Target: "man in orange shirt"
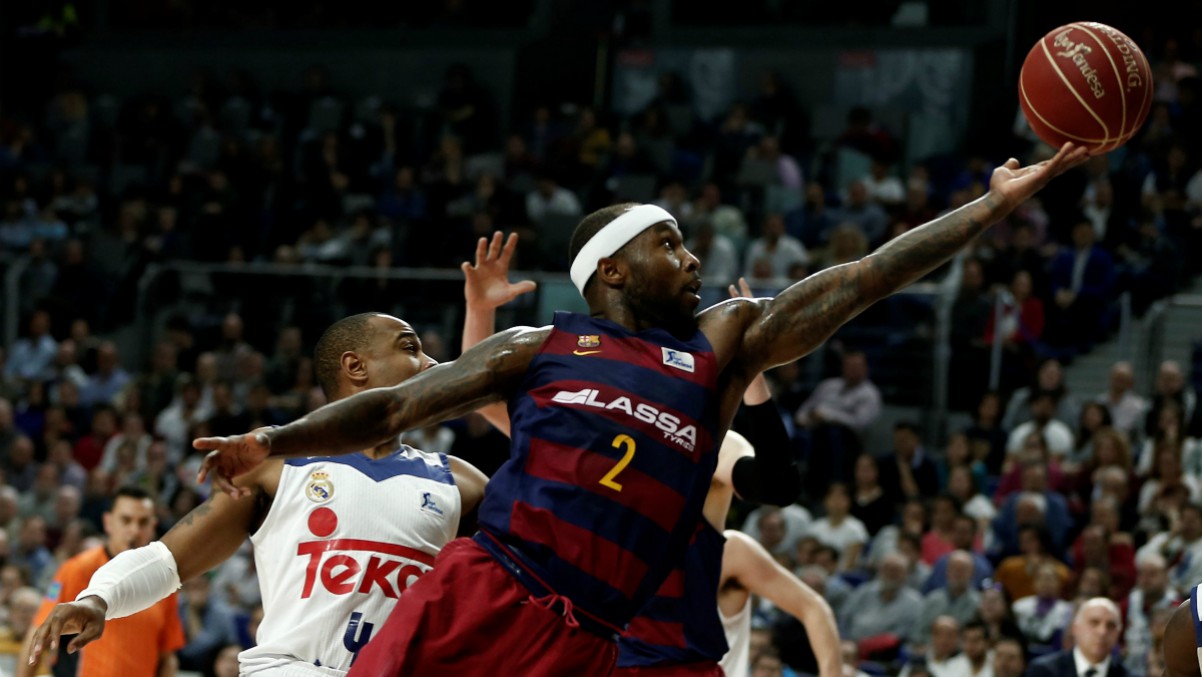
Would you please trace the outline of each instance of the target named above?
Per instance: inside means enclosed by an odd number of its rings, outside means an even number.
[[[85,648],[81,656],[79,674],[85,677],[174,677],[177,669],[176,651],[186,645],[178,610],[177,594],[173,594],[144,611],[128,617],[109,622],[103,637]],[[17,677],[33,676],[34,672],[28,661],[32,631],[44,622],[57,603],[74,600],[87,586],[94,572],[119,553],[149,544],[154,535],[156,523],[153,501],[145,490],[135,487],[123,487],[116,492],[111,509],[102,516],[107,540],[105,545],[83,552],[64,563],[55,576],[25,642],[17,666]]]

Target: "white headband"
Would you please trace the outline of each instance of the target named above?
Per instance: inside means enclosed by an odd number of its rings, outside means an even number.
[[[587,282],[595,272],[600,259],[610,256],[649,227],[662,222],[669,222],[675,226],[677,221],[670,213],[658,206],[649,204],[642,204],[631,208],[599,230],[581,249],[571,264],[570,277],[583,297]]]

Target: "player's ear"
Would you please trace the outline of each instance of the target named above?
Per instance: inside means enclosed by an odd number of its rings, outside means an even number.
[[[626,263],[617,258],[611,257],[604,257],[599,260],[596,275],[597,280],[606,286],[620,286],[624,283],[627,273],[627,268]]]
[[[353,351],[345,351],[340,358],[340,365],[343,375],[350,379],[350,381],[356,385],[361,385],[367,382],[368,377],[366,361],[360,355]]]

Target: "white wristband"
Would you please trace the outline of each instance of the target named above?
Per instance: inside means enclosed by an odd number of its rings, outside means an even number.
[[[88,596],[97,596],[107,603],[106,620],[129,616],[146,609],[178,590],[181,586],[176,563],[170,550],[159,540],[146,546],[121,553],[97,570],[93,575],[87,588],[77,595],[76,601]]]

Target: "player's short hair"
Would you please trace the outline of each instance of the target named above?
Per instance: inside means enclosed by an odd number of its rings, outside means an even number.
[[[314,364],[318,383],[328,400],[334,399],[339,390],[341,366],[341,356],[347,351],[358,352],[362,351],[370,344],[372,328],[368,322],[381,313],[369,312],[353,315],[339,320],[327,328],[314,347]]]
[[[574,230],[569,242],[568,261],[569,267],[581,250],[602,228],[617,218],[630,208],[638,206],[640,203],[630,202],[624,202],[599,209],[584,217]]]

